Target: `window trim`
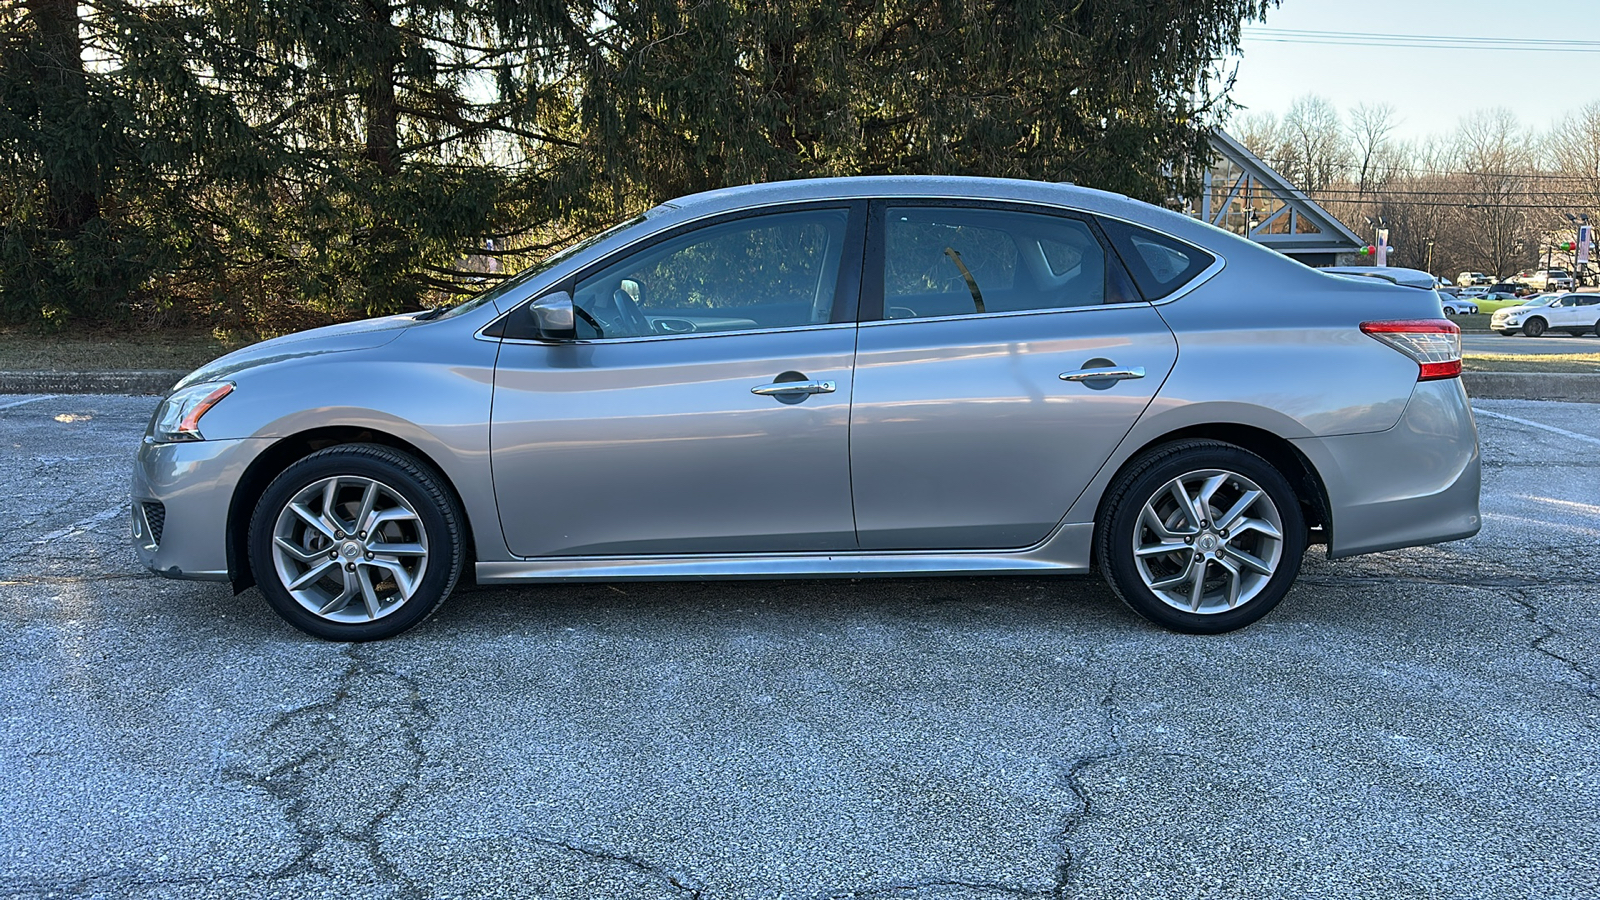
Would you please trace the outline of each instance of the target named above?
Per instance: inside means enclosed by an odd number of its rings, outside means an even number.
[[[1123,257],[1124,269],[1132,280],[1138,291],[1153,303],[1161,303],[1187,292],[1187,288],[1210,278],[1220,268],[1221,256],[1217,253],[1150,226],[1113,216],[1100,216],[1118,224],[1154,234],[1193,249],[1211,258],[1211,262],[1175,288],[1153,298],[1146,294],[1144,288],[1133,274],[1133,266]],[[1107,231],[1102,230],[1102,234],[1112,248],[1120,257],[1125,256]]]
[[[1143,295],[1122,258],[1099,224],[1095,214],[1074,209],[1023,202],[964,198],[911,197],[873,197],[868,220],[868,232],[862,277],[860,325],[894,324],[1061,313],[1102,309],[1116,309],[1152,305]],[[978,209],[1025,213],[1072,220],[1085,225],[1107,254],[1107,265],[1121,268],[1124,279],[1142,299],[1123,303],[986,312],[890,319],[885,317],[885,278],[887,231],[887,210],[891,207],[937,207],[955,209]]]
[[[769,204],[710,215],[684,222],[632,242],[530,295],[479,331],[480,335],[508,343],[550,345],[585,345],[780,333],[808,329],[822,329],[856,325],[864,273],[865,235],[867,230],[868,200],[857,198]],[[510,320],[538,298],[562,290],[574,295],[577,284],[629,256],[649,251],[653,247],[691,232],[746,219],[819,210],[842,210],[848,212],[835,289],[835,299],[829,321],[753,329],[587,338],[554,341],[511,332]]]

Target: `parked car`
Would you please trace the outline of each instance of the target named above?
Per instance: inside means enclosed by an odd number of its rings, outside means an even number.
[[[1549,269],[1535,271],[1519,274],[1517,281],[1526,284],[1532,291],[1541,292],[1573,290],[1576,286],[1576,281],[1566,269]]]
[[[1521,305],[1503,308],[1495,312],[1491,318],[1490,327],[1492,331],[1508,336],[1521,332],[1530,337],[1539,337],[1551,330],[1562,331],[1575,336],[1590,332],[1600,335],[1600,293],[1549,293],[1530,298]]]
[[[159,405],[139,450],[133,481],[133,539],[143,564],[164,576],[256,583],[270,607],[304,632],[346,642],[392,637],[434,613],[464,574],[484,583],[1103,572],[1118,596],[1148,619],[1180,632],[1226,632],[1260,619],[1289,591],[1308,543],[1325,543],[1332,558],[1467,537],[1479,531],[1480,465],[1473,416],[1460,380],[1459,330],[1440,315],[1437,294],[1369,278],[1334,278],[1190,218],[1112,194],[1059,184],[968,178],[857,178],[787,182],[720,190],[676,200],[565,250],[456,308],[320,328],[235,351],[186,376]]]
[[[1530,295],[1535,292],[1525,284],[1513,281],[1506,281],[1490,285],[1481,299],[1488,300],[1512,299]]]
[[[1457,297],[1446,296],[1441,294],[1441,306],[1447,316],[1467,314],[1476,314],[1480,311],[1478,305],[1470,300],[1461,299]]]
[[[1482,299],[1488,292],[1488,286],[1476,286],[1478,287],[1462,288],[1456,296],[1461,299]]]
[[[1458,274],[1456,283],[1460,286],[1465,287],[1470,287],[1482,285],[1486,286],[1496,281],[1486,274],[1481,272],[1463,272]]]

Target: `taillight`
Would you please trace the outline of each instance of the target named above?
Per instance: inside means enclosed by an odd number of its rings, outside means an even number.
[[[1446,379],[1460,376],[1462,370],[1460,330],[1456,324],[1442,319],[1362,322],[1360,326],[1361,331],[1405,354],[1419,364],[1419,381]]]

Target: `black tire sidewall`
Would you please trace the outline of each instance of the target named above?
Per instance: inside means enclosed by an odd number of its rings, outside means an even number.
[[[1145,618],[1170,630],[1192,634],[1215,634],[1237,630],[1264,618],[1284,597],[1297,578],[1306,544],[1304,517],[1296,493],[1286,478],[1266,460],[1241,448],[1213,441],[1170,454],[1142,468],[1137,462],[1128,469],[1132,479],[1118,486],[1101,546],[1102,563],[1115,591],[1128,606]],[[1133,539],[1143,506],[1161,487],[1174,478],[1201,469],[1220,469],[1244,476],[1263,489],[1277,507],[1283,523],[1283,545],[1279,565],[1265,587],[1253,599],[1228,612],[1208,614],[1192,613],[1175,609],[1156,596],[1141,580],[1134,560]],[[1160,447],[1148,455],[1162,455]]]
[[[291,465],[271,483],[252,513],[248,542],[251,563],[260,591],[277,614],[303,632],[328,640],[358,642],[386,639],[414,627],[434,612],[452,589],[462,568],[463,554],[458,515],[437,477],[410,456],[376,445],[349,445],[318,452]],[[374,479],[401,494],[416,511],[424,529],[429,550],[427,571],[412,598],[399,610],[373,623],[349,624],[328,621],[303,608],[280,582],[272,556],[274,527],[279,513],[295,494],[309,484],[331,476],[356,476]]]

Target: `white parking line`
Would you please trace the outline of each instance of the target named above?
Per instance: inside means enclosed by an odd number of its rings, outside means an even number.
[[[101,511],[74,523],[64,528],[48,533],[33,541],[37,545],[44,544],[70,535],[88,530],[92,526],[124,514],[130,510],[130,505],[127,501],[115,506]]]
[[[0,410],[9,409],[27,404],[55,398],[57,395],[42,395],[9,402],[0,405]]]
[[[1508,421],[1568,437],[1583,442],[1600,446],[1600,438],[1525,419],[1489,411],[1473,406],[1473,410],[1475,415]]]

